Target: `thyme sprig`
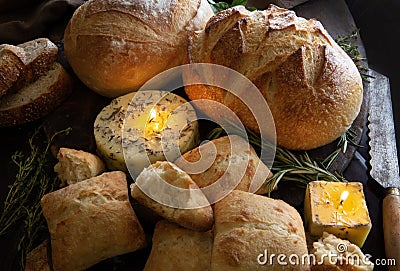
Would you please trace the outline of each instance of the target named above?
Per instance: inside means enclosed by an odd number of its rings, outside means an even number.
[[[42,210],[40,204],[40,200],[45,194],[54,190],[57,182],[56,179],[49,174],[49,149],[56,136],[63,133],[67,134],[72,130],[69,128],[64,130],[57,132],[48,140],[44,147],[36,143],[40,134],[40,129],[37,129],[28,141],[29,145],[29,152],[26,156],[20,151],[15,152],[11,159],[18,169],[14,182],[9,186],[9,190],[4,204],[3,211],[0,217],[0,236],[7,234],[14,227],[21,224],[22,232],[17,247],[21,270],[24,269],[26,254],[30,251],[40,235],[46,227],[42,214]]]
[[[343,36],[341,36],[335,39],[336,43],[348,54],[355,64],[359,71],[361,76],[364,81],[369,82],[369,78],[373,78],[374,77],[368,74],[369,68],[362,63],[367,59],[362,57],[357,45],[354,42],[358,39],[359,35],[359,30],[354,30],[354,31],[347,35]]]
[[[292,181],[302,186],[306,186],[309,182],[314,181],[321,180],[339,182],[346,182],[346,179],[338,174],[330,172],[329,168],[338,156],[340,152],[346,152],[348,146],[350,145],[359,146],[354,143],[355,134],[353,131],[348,130],[347,132],[342,135],[338,141],[337,148],[321,162],[314,160],[306,151],[298,152],[293,152],[281,147],[276,146],[275,159],[271,169],[273,176],[265,182],[267,189],[268,195],[275,190],[279,182],[284,181]],[[266,149],[272,149],[271,145],[268,141],[264,140],[257,134],[249,130],[245,131],[234,124],[227,120],[231,133],[244,137],[247,135],[250,144],[257,150]],[[226,132],[220,127],[216,127],[207,135],[207,139],[211,140],[219,137]]]

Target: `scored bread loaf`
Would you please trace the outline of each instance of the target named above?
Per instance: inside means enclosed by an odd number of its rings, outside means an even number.
[[[72,90],[71,80],[69,76],[62,66],[59,63],[55,62],[46,73],[30,85],[28,85],[14,93],[9,93],[0,98],[0,127],[2,127],[21,124],[36,120],[52,111],[54,109],[63,101],[68,97]]]
[[[143,83],[164,70],[183,64],[186,60],[188,36],[192,31],[203,29],[207,21],[213,14],[207,0],[189,0],[185,1],[169,0],[150,1],[146,0],[127,1],[123,0],[108,0],[102,1],[90,0],[77,9],[71,19],[65,31],[64,40],[65,53],[70,64],[77,75],[88,87],[102,95],[109,97],[116,97],[137,90]]]
[[[55,165],[54,170],[58,175],[59,179],[62,181],[61,186],[71,185],[71,184],[79,182],[101,174],[106,170],[105,165],[101,159],[97,156],[91,153],[85,152],[84,151],[67,148],[60,148],[60,149],[57,155],[57,158],[59,162]]]
[[[292,207],[283,201],[261,196],[238,190],[234,190],[226,197],[214,205],[215,224],[214,227],[214,240],[212,252],[211,271],[233,271],[237,270],[246,271],[250,270],[255,271],[260,270],[309,270],[309,264],[301,262],[302,256],[308,254],[304,229],[302,220],[298,212]],[[289,263],[289,256],[293,261],[293,257],[297,257],[298,262]],[[282,258],[286,259],[287,265],[281,264]],[[279,257],[279,262],[277,259],[278,255],[284,255]],[[271,255],[276,257],[271,259]]]
[[[176,224],[164,220],[160,220],[156,225],[152,241],[152,247],[151,252],[145,266],[144,271],[208,271],[210,270],[213,235],[211,231],[203,232],[199,232],[180,227]]]
[[[141,249],[145,246],[145,236],[142,228],[129,202],[126,177],[124,173],[116,171],[106,173],[72,185],[45,195],[41,200],[42,211],[47,223],[51,239],[53,271],[83,270],[107,258]]]
[[[233,69],[244,75],[254,83],[267,101],[275,122],[278,145],[291,149],[301,150],[315,148],[331,142],[340,136],[349,128],[359,112],[363,95],[362,81],[356,66],[347,54],[339,47],[322,26],[320,22],[314,19],[307,20],[298,16],[292,11],[270,5],[267,10],[250,12],[240,5],[218,13],[210,19],[204,31],[198,31],[191,36],[188,50],[190,63],[210,63],[222,65]],[[258,125],[248,107],[231,93],[219,88],[198,84],[184,87],[189,99],[210,99],[224,104],[233,110],[249,129],[258,132]],[[244,95],[251,95],[247,90],[243,89]]]
[[[212,226],[214,221],[212,208],[204,195],[190,176],[170,162],[162,161],[158,161],[142,171],[136,179],[136,183],[131,184],[131,194],[134,199],[141,204],[149,208],[159,215],[170,221],[174,222],[186,228],[194,230],[203,231],[209,230]],[[170,189],[171,186],[179,189]]]

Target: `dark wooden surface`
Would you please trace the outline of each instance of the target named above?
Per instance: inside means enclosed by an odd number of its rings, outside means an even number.
[[[0,176],[1,180],[0,189],[0,202],[4,201],[7,190],[7,185],[11,183],[15,174],[15,170],[10,161],[10,157],[17,150],[27,150],[27,140],[37,126],[44,123],[48,134],[71,126],[73,130],[69,136],[57,139],[53,152],[59,146],[67,146],[91,151],[95,149],[92,133],[92,127],[94,118],[103,106],[110,100],[99,96],[89,90],[76,79],[74,91],[71,97],[56,111],[45,118],[34,123],[21,126],[0,129]],[[383,242],[381,214],[381,202],[380,187],[369,180],[367,162],[369,158],[367,152],[368,147],[365,127],[365,111],[362,112],[356,125],[360,136],[363,135],[361,142],[364,148],[355,152],[355,157],[341,158],[341,164],[337,166],[340,171],[344,170],[345,177],[352,181],[360,181],[364,183],[364,190],[373,225],[372,230],[362,250],[376,258],[385,258]],[[299,15],[309,18],[313,17],[319,19],[334,37],[348,34],[356,28],[353,20],[344,0],[317,0],[310,1],[295,8]],[[141,251],[113,258],[94,266],[91,270],[141,270],[150,248]],[[12,270],[11,265],[15,252],[14,236],[0,237],[0,270]],[[288,201],[302,212],[302,203],[303,197],[302,190],[290,184],[280,186],[281,193],[274,195]],[[145,210],[135,207],[140,219],[151,227],[152,219],[146,219]],[[374,270],[386,270],[378,266]],[[151,228],[147,230],[151,237]],[[64,60],[61,50],[61,60]],[[68,69],[68,63],[63,63]]]

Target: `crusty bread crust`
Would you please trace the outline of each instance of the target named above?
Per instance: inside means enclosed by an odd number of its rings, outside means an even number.
[[[25,51],[21,48],[14,46],[5,44],[0,46],[0,97],[9,92],[14,83],[18,80],[19,76],[23,73],[24,67],[24,63],[26,58]]]
[[[215,220],[214,233],[214,241],[212,253],[211,267],[211,271],[258,270],[309,270],[307,263],[304,265],[285,265],[279,264],[276,258],[270,264],[269,257],[272,253],[276,255],[282,254],[286,255],[288,262],[288,257],[295,254],[300,258],[308,253],[306,244],[305,235],[302,219],[297,211],[292,207],[283,201],[261,196],[238,190],[234,190],[226,197],[215,204],[214,209]],[[265,249],[268,252],[266,265],[259,264],[257,260],[257,256],[265,253]],[[260,258],[261,262],[266,258]]]
[[[164,220],[160,220],[156,225],[152,241],[152,247],[151,252],[145,266],[144,271],[208,271],[210,270],[213,235],[211,231],[203,232],[199,232],[180,227],[176,224]]]
[[[189,175],[182,171],[173,164],[165,161],[161,162],[159,161],[148,167],[143,170],[136,179],[136,182],[139,182],[143,185],[152,185],[147,192],[155,191],[157,198],[162,197],[168,198],[181,196],[183,200],[198,202],[205,207],[197,208],[176,208],[173,206],[168,206],[156,201],[144,193],[135,183],[131,184],[131,194],[134,199],[141,204],[149,208],[159,215],[168,220],[176,223],[186,228],[199,231],[204,231],[208,230],[212,227],[214,220],[212,208],[208,203],[208,201],[198,188],[195,182],[191,179]],[[179,188],[186,189],[187,193],[172,195],[167,191],[163,191],[163,187],[157,183],[159,178],[171,185]],[[194,189],[200,192],[200,193],[193,192]]]
[[[291,149],[303,150],[315,148],[331,142],[342,134],[349,128],[359,112],[363,95],[362,82],[359,72],[350,58],[334,41],[319,22],[313,19],[308,20],[296,16],[294,12],[271,5],[267,10],[250,12],[243,7],[236,7],[220,12],[209,20],[204,31],[199,31],[190,37],[189,51],[189,59],[191,63],[211,63],[223,65],[238,71],[250,79],[259,89],[269,106],[275,122],[278,145]],[[189,99],[212,99],[224,104],[233,110],[247,127],[258,133],[258,126],[252,114],[243,102],[224,90],[212,86],[193,85],[184,87]]]
[[[190,32],[204,28],[208,19],[214,14],[206,0],[196,0],[180,1],[170,0],[150,1],[146,0],[134,1],[97,1],[93,0],[87,2],[78,8],[71,19],[65,31],[64,40],[65,53],[70,64],[77,75],[87,86],[102,95],[109,97],[116,97],[136,90],[145,82],[162,71],[184,63],[187,53],[187,39]]]
[[[46,38],[39,38],[34,40],[23,43],[16,46],[4,44],[0,46],[0,97],[6,93],[12,93],[30,84],[36,80],[46,72],[56,60],[58,49],[56,45]]]
[[[42,243],[27,254],[26,258],[26,262],[25,271],[51,271],[50,263],[51,261],[48,256],[50,255],[49,250],[49,243],[47,239],[46,240],[42,242]]]
[[[204,172],[192,174],[189,174],[195,183],[201,188],[209,186],[219,180],[227,170],[229,165],[231,165],[230,177],[233,181],[240,180],[235,189],[250,192],[255,192],[258,194],[264,194],[268,192],[267,188],[264,184],[267,179],[273,175],[266,165],[261,161],[252,147],[241,137],[233,135],[229,137],[225,136],[204,144],[184,154],[174,162],[179,167],[186,171],[194,168],[190,165],[186,169],[184,165],[186,161],[192,163],[202,160],[207,161],[207,156],[214,157],[213,146],[216,148],[215,159],[211,165]],[[240,157],[233,157],[233,152],[230,146],[233,146],[239,154]],[[242,164],[245,171],[236,170],[241,166],[238,164]],[[258,187],[254,188],[258,183]],[[199,166],[202,167],[201,163]]]
[[[18,90],[28,85],[37,80],[40,76],[44,75],[56,60],[58,52],[58,47],[47,38],[40,38],[33,40],[17,45],[17,47],[21,48],[25,51],[26,59],[24,63],[24,67],[22,73],[18,78],[18,79],[13,85],[11,90],[14,91]]]
[[[57,77],[47,78],[49,71],[33,83],[21,89],[15,93],[10,93],[0,99],[0,127],[3,127],[22,124],[39,119],[53,110],[58,106],[67,98],[72,91],[72,83],[69,76],[62,66],[58,63],[54,63],[50,70],[57,70]],[[35,88],[35,95],[29,95]],[[19,98],[23,96],[26,98]]]
[[[128,196],[126,177],[124,173],[115,171],[106,173],[47,194],[42,198],[41,203],[43,214],[46,219],[51,238],[53,267],[54,271],[83,270],[104,259],[118,255],[128,253],[144,247],[145,243],[145,236],[142,228],[130,204]]]
[[[105,171],[106,169],[104,162],[97,156],[91,153],[86,152],[81,150],[77,150],[68,148],[60,148],[58,153],[57,158],[59,162],[55,165],[54,170],[62,182],[60,186],[65,186],[73,184],[99,175]]]

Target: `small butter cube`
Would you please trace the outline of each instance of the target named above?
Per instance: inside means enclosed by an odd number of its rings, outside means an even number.
[[[304,213],[306,226],[311,235],[322,236],[324,231],[333,234],[342,239],[346,239],[360,247],[363,245],[371,229],[371,222],[365,200],[362,184],[357,182],[342,183],[336,182],[316,181],[308,184],[305,199]]]

